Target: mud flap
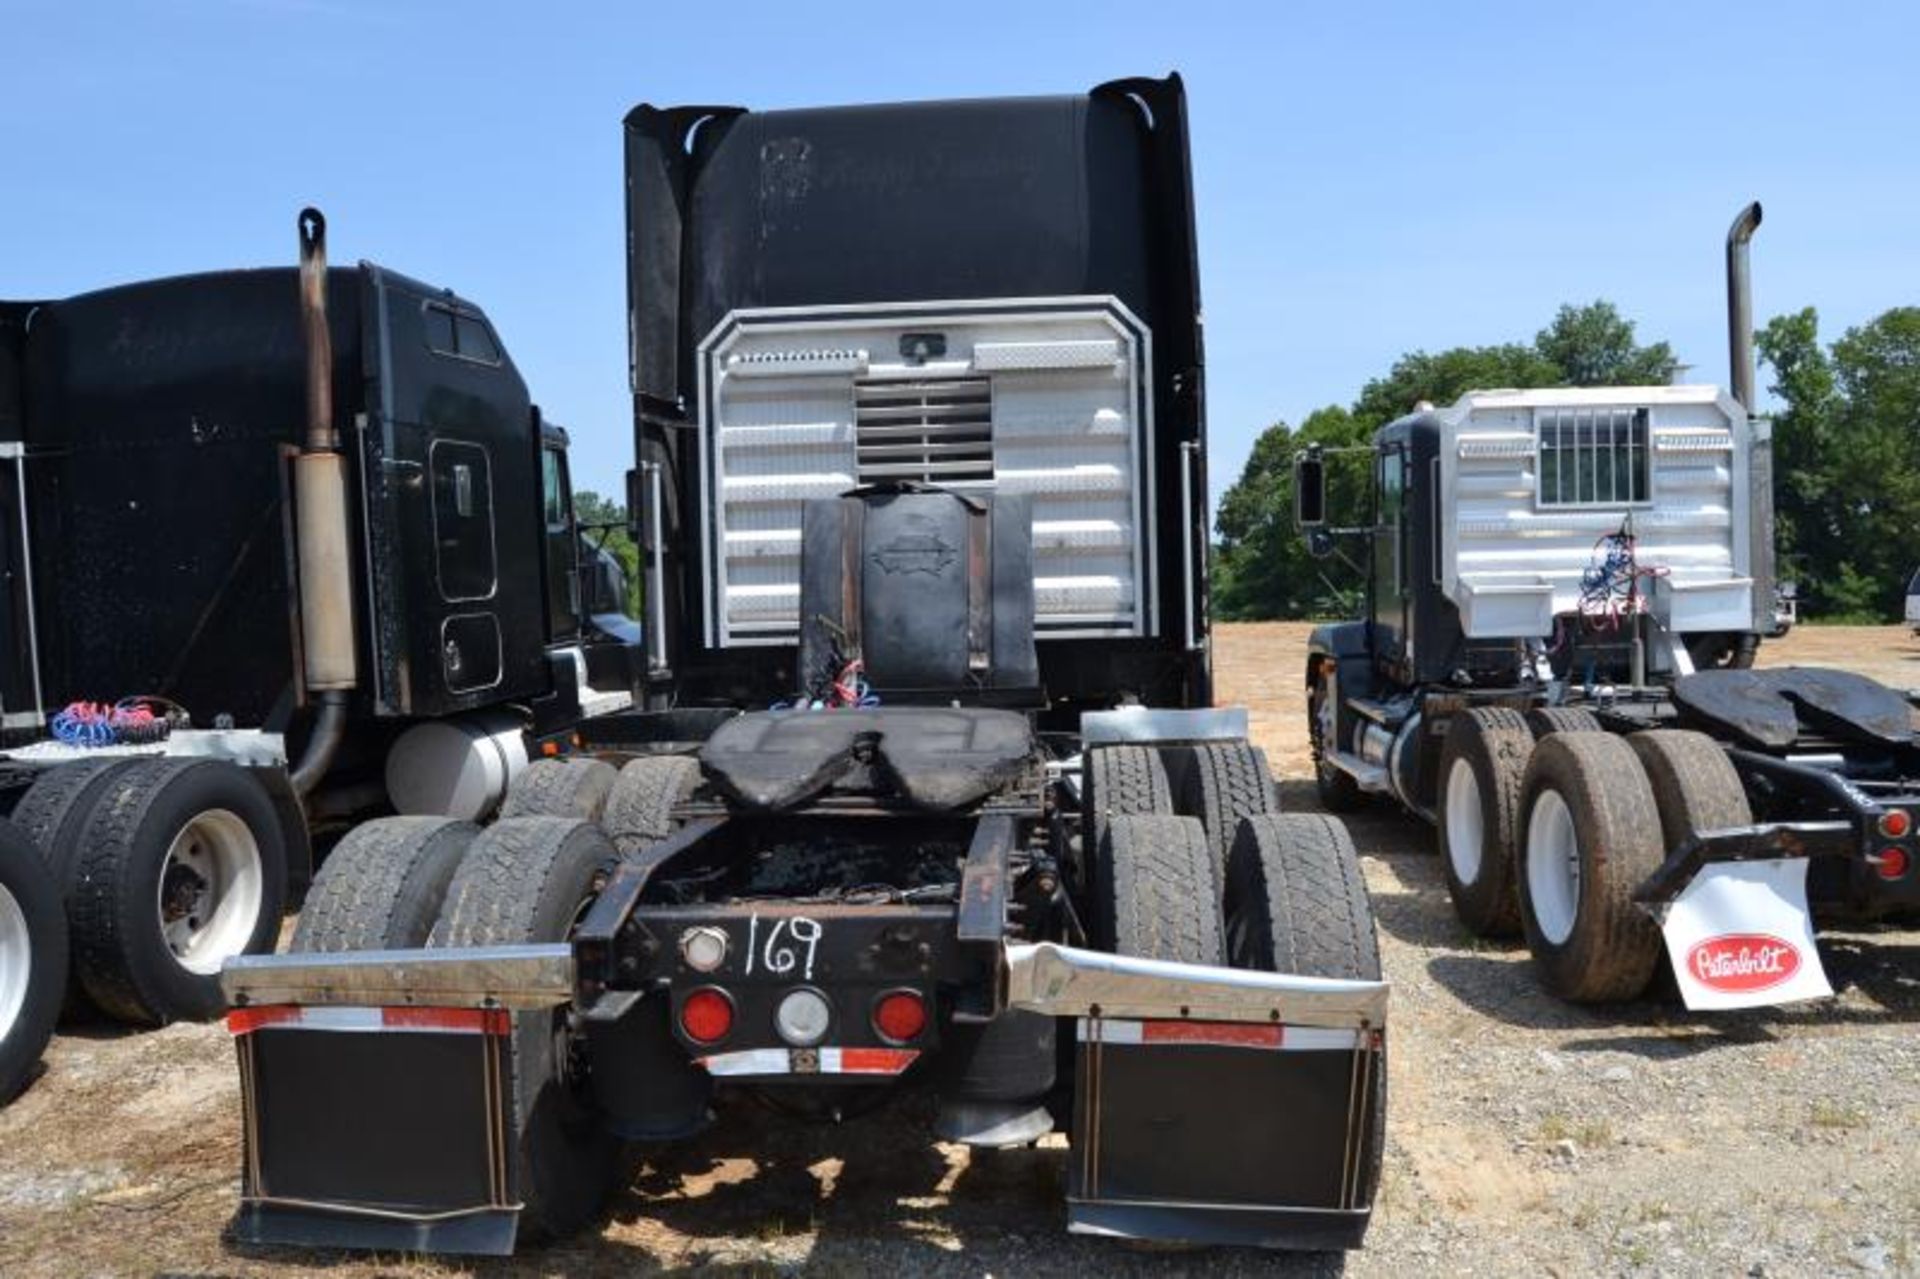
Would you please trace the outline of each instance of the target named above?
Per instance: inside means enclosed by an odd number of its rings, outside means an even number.
[[[1009,1006],[1077,1019],[1075,1120],[1068,1178],[1068,1225],[1073,1232],[1165,1241],[1321,1250],[1359,1247],[1369,1222],[1382,1114],[1386,984],[1198,966],[1118,956],[1044,943],[1006,946],[1002,978]]]
[[[1693,1011],[1714,1011],[1766,1006],[1833,995],[1815,944],[1807,898],[1808,859],[1795,857],[1710,863],[1700,868],[1679,895],[1665,907],[1661,930],[1684,1003]]]
[[[228,1015],[240,1063],[244,1128],[243,1190],[232,1233],[246,1243],[508,1256],[514,1250],[518,1213],[509,1152],[517,1139],[504,1085],[510,1018],[505,1011],[468,1008],[279,1006],[238,1009]]]
[[[1244,1023],[1084,1018],[1079,1021],[1075,1137],[1068,1178],[1068,1222],[1071,1232],[1207,1244],[1324,1250],[1360,1247],[1370,1218],[1372,1186],[1365,1184],[1381,1126],[1375,1122],[1375,1073],[1384,1067],[1378,1031]]]

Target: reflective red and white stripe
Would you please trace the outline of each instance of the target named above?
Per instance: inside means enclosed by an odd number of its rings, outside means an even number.
[[[386,1032],[507,1035],[511,1029],[511,1017],[505,1010],[433,1007],[312,1007],[293,1005],[273,1005],[232,1009],[227,1016],[227,1028],[236,1037],[263,1029],[276,1028],[365,1033]]]
[[[803,1074],[894,1076],[906,1070],[920,1054],[916,1049],[820,1047],[815,1049],[765,1048],[714,1054],[696,1059],[696,1064],[703,1066],[714,1076],[757,1076]]]
[[[1362,1044],[1359,1030],[1257,1023],[1175,1020],[1126,1020],[1082,1018],[1078,1024],[1079,1042],[1123,1045],[1231,1047],[1277,1051],[1352,1051]]]

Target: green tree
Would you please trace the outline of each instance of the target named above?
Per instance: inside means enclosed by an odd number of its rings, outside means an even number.
[[[1899,617],[1906,580],[1920,562],[1920,307],[1893,308],[1866,324],[1850,329],[1825,352],[1819,346],[1817,313],[1811,308],[1773,319],[1757,336],[1759,352],[1776,376],[1770,389],[1786,406],[1775,417],[1776,533],[1783,574],[1796,577],[1807,613],[1825,620],[1884,620]]]
[[[1334,615],[1345,612],[1354,584],[1345,566],[1312,558],[1293,522],[1293,457],[1310,443],[1336,449],[1365,444],[1372,431],[1345,408],[1330,406],[1311,413],[1298,430],[1279,422],[1261,433],[1242,475],[1223,497],[1215,523],[1220,536],[1214,557],[1214,610],[1227,620]],[[1329,511],[1337,518],[1363,518],[1367,499],[1367,470],[1354,454],[1333,454],[1328,462]]]
[[[1664,385],[1671,382],[1679,364],[1668,343],[1662,341],[1646,346],[1636,344],[1634,323],[1624,318],[1610,301],[1598,300],[1583,306],[1562,305],[1552,322],[1535,336],[1534,351],[1559,368],[1559,381],[1577,386]]]
[[[1521,388],[1554,385],[1564,380],[1559,366],[1529,345],[1513,343],[1492,346],[1456,347],[1436,353],[1417,351],[1399,358],[1385,376],[1367,382],[1353,406],[1352,414],[1370,431],[1410,412],[1420,400],[1436,405],[1450,405],[1466,392],[1478,389]]]

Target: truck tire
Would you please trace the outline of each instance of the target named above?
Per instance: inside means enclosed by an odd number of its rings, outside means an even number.
[[[461,860],[480,830],[473,823],[445,817],[403,816],[372,820],[354,828],[333,848],[309,890],[292,937],[290,951],[308,953],[415,948],[425,945]]]
[[[1551,706],[1530,708],[1525,714],[1526,720],[1536,738],[1543,738],[1555,732],[1582,732],[1601,731],[1601,724],[1591,711],[1579,707]]]
[[[1527,771],[1522,800],[1523,866],[1519,881],[1523,924],[1535,963],[1552,993],[1577,1002],[1617,1001],[1639,997],[1656,972],[1663,947],[1660,930],[1631,894],[1663,861],[1664,838],[1653,788],[1632,747],[1621,737],[1603,733],[1555,733],[1537,746]]]
[[[556,817],[504,818],[479,833],[456,871],[428,944],[434,947],[468,947],[562,942],[568,938],[619,856],[604,832],[588,821]],[[518,1141],[513,1155],[514,1192],[523,1203],[520,1227],[530,1235],[556,1239],[577,1231],[595,1218],[612,1187],[621,1147],[593,1103],[591,1084],[565,1070],[572,1051],[564,1009],[514,1014],[508,1082]]]
[[[1186,752],[1176,810],[1182,815],[1200,819],[1206,832],[1212,857],[1216,898],[1224,891],[1228,856],[1243,818],[1280,812],[1273,780],[1264,751],[1243,741],[1199,744]]]
[[[593,822],[600,821],[618,772],[605,761],[588,758],[554,758],[535,761],[512,779],[499,811],[499,818],[542,816],[573,818]]]
[[[1240,824],[1229,859],[1226,909],[1227,958],[1232,967],[1317,977],[1379,981],[1382,973],[1375,922],[1355,846],[1340,820],[1310,813],[1250,817]],[[1359,1176],[1358,1203],[1371,1204],[1378,1185],[1384,1156],[1387,1074],[1384,1049],[1372,1071],[1370,1135]]]
[[[1686,730],[1656,730],[1631,734],[1626,739],[1646,771],[1660,817],[1665,854],[1669,854],[1686,839],[1697,832],[1752,825],[1752,810],[1739,776],[1723,748],[1704,733]]]
[[[12,1099],[31,1077],[53,1033],[67,985],[68,963],[68,924],[58,884],[27,837],[5,821],[0,821],[0,1106]]]
[[[1353,776],[1333,763],[1328,756],[1335,747],[1332,725],[1337,717],[1337,709],[1331,702],[1332,692],[1323,677],[1315,675],[1309,688],[1308,711],[1309,740],[1315,771],[1316,791],[1322,807],[1335,814],[1356,811],[1365,803],[1367,796]]]
[[[226,1008],[218,980],[221,963],[232,956],[271,951],[278,937],[286,896],[285,839],[274,804],[262,786],[243,768],[227,761],[207,759],[144,759],[111,776],[94,801],[67,869],[66,889],[75,973],[92,1003],[111,1016],[141,1025],[212,1018]]]
[[[1114,817],[1132,815],[1166,815],[1174,813],[1171,788],[1163,762],[1154,748],[1135,745],[1111,745],[1092,748],[1084,753],[1081,784],[1083,813],[1082,831],[1083,849],[1091,853],[1103,847],[1106,823]]]
[[[621,855],[630,855],[673,832],[673,809],[692,793],[702,776],[698,760],[689,756],[671,755],[641,758],[630,761],[620,769],[607,798],[601,823]]]
[[[1213,965],[1222,963],[1224,940],[1218,900],[1208,889],[1212,875],[1211,856],[1204,830],[1197,819],[1168,815],[1121,815],[1108,818],[1098,860],[1099,908],[1106,943],[1120,955]]]
[[[1374,920],[1357,853],[1345,826],[1337,819],[1317,814],[1279,814],[1248,817],[1239,824],[1229,860],[1225,912],[1229,962],[1236,967],[1309,976],[1379,980],[1381,969]]]
[[[106,758],[75,761],[45,769],[21,797],[10,816],[13,823],[36,846],[58,882],[63,877],[75,841],[95,799],[111,775],[132,765],[136,760]]]
[[[1523,713],[1509,708],[1479,708],[1454,715],[1448,727],[1439,776],[1437,826],[1445,877],[1458,919],[1471,933],[1484,937],[1511,936],[1521,930],[1515,884],[1519,802],[1527,763],[1534,746],[1534,736]]]

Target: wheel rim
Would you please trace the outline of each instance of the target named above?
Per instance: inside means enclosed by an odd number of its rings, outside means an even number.
[[[1551,788],[1541,791],[1532,810],[1527,833],[1527,871],[1529,894],[1534,920],[1542,936],[1551,944],[1564,944],[1571,935],[1577,915],[1581,878],[1578,841],[1572,814],[1561,794]]]
[[[187,971],[200,975],[215,975],[224,961],[245,951],[257,927],[263,898],[263,867],[258,842],[244,820],[227,809],[210,809],[196,815],[175,834],[162,865],[156,894],[162,938],[175,959]]]
[[[1447,777],[1445,800],[1445,830],[1448,859],[1457,880],[1464,885],[1476,884],[1480,874],[1483,860],[1484,816],[1477,777],[1468,759],[1455,759]]]
[[[5,885],[0,885],[0,1041],[4,1041],[12,1032],[24,1008],[31,975],[32,956],[26,914],[13,894]]]

